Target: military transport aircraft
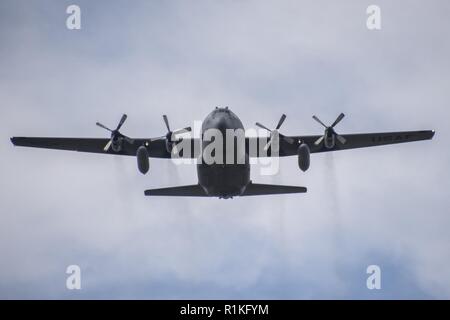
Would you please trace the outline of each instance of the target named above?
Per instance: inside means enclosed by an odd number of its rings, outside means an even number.
[[[310,166],[310,153],[334,151],[409,142],[432,139],[434,135],[434,130],[351,134],[338,134],[334,128],[345,117],[342,112],[330,126],[325,125],[317,116],[312,117],[324,127],[324,133],[320,135],[294,136],[287,136],[280,134],[279,130],[286,118],[284,113],[273,130],[257,122],[257,126],[269,132],[269,137],[243,137],[244,143],[242,148],[231,148],[242,161],[231,162],[233,163],[197,161],[198,184],[146,190],[144,195],[151,196],[183,196],[231,198],[235,196],[245,196],[296,193],[305,193],[307,188],[299,186],[292,186],[261,184],[253,183],[250,179],[250,158],[257,157],[281,157],[297,155],[298,159],[298,167],[305,172]],[[225,135],[225,131],[243,129],[243,125],[239,118],[227,107],[223,108],[216,107],[203,121],[200,138],[183,137],[179,135],[192,131],[190,127],[172,131],[166,115],[162,116],[168,131],[166,135],[154,138],[130,138],[119,132],[127,117],[124,113],[116,128],[113,130],[97,122],[98,126],[103,128],[110,132],[110,139],[94,138],[53,138],[31,137],[14,137],[10,139],[15,146],[43,148],[118,155],[137,156],[138,170],[145,175],[149,169],[149,158],[172,158],[177,151],[180,157],[201,160],[204,156],[203,152],[215,139],[205,139],[205,134],[208,130],[213,129]],[[190,147],[185,149],[177,150],[181,143]],[[225,147],[224,158],[229,150]],[[222,142],[226,144],[226,137]]]

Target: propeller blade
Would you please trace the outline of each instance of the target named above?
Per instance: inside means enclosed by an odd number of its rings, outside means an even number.
[[[265,148],[263,148],[265,152],[267,152],[272,142],[271,138],[264,147]]]
[[[317,147],[321,142],[322,144],[322,142],[324,138],[324,136],[321,136],[321,137],[317,139],[314,143]]]
[[[341,144],[345,144],[346,142],[346,140],[343,136],[336,134],[336,137]]]
[[[341,113],[334,122],[331,126],[332,128],[338,124],[344,117],[345,116],[344,113]]]
[[[256,122],[256,126],[257,126],[268,131],[268,132],[272,132],[273,131],[269,129],[263,125],[258,122]]]
[[[112,140],[109,140],[107,144],[105,145],[104,150],[106,153],[108,151],[112,143]]]
[[[163,118],[166,125],[166,127],[169,133],[171,131],[169,125],[168,119],[166,115],[163,115]]]
[[[192,130],[192,128],[190,127],[185,127],[187,128],[178,129],[172,132],[173,135],[183,134],[184,133],[193,131]]]
[[[111,132],[114,131],[110,129],[104,125],[98,122],[96,122],[96,125]]]
[[[127,115],[125,114],[123,114],[116,129],[116,131],[119,131],[122,126],[126,120],[127,119]]]
[[[312,118],[318,122],[319,123],[326,128],[328,127],[316,116],[314,114]]]
[[[282,125],[286,118],[286,115],[284,114],[283,113],[276,127],[276,130],[280,129],[281,125]]]
[[[178,155],[179,151],[178,150],[177,144],[174,144],[172,148],[172,155]]]

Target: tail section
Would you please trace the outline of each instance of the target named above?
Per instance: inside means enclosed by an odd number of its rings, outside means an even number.
[[[154,189],[146,190],[145,193],[146,196],[172,196],[195,197],[206,197],[208,196],[200,185],[196,184],[197,185],[190,185],[173,187]]]
[[[251,182],[247,187],[245,191],[241,196],[248,196],[265,195],[284,194],[303,193],[307,193],[307,187],[295,186],[278,185],[262,184],[256,184]]]
[[[299,186],[272,185],[266,184],[255,184],[250,182],[245,191],[241,196],[271,195],[278,194],[284,194],[305,193],[307,192],[307,188]],[[153,189],[146,190],[145,193],[146,196],[167,196],[190,197],[208,197],[207,193],[204,190],[199,184],[194,185],[190,185],[173,187]]]

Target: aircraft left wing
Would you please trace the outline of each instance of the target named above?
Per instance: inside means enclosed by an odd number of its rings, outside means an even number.
[[[315,153],[333,151],[370,147],[411,142],[432,139],[435,133],[434,130],[422,130],[418,131],[406,131],[392,132],[370,133],[344,134],[339,135],[345,138],[345,143],[343,144],[336,140],[334,147],[330,148],[326,148],[323,142],[317,145],[316,142],[322,135],[297,136],[285,136],[280,135],[279,152],[279,157],[297,155],[298,148],[301,143],[307,144],[311,153]],[[258,157],[258,155],[263,153],[258,153],[265,144],[268,138],[265,138],[262,142],[253,140],[251,139],[262,139],[260,138],[247,138],[247,144],[253,143],[253,144],[258,146],[255,150],[247,149],[250,150],[249,157]],[[271,155],[272,157],[270,147],[267,153],[270,158]],[[286,141],[286,137],[290,142]]]
[[[166,149],[165,137],[142,139],[130,139],[132,142],[124,141],[121,150],[116,152],[111,148],[105,152],[104,147],[111,139],[93,138],[59,138],[37,137],[11,137],[11,142],[16,146],[64,150],[83,152],[94,153],[117,155],[135,156],[138,148],[143,145],[146,146],[150,157],[157,158],[171,158],[171,154]],[[195,139],[188,139],[191,144],[191,155],[182,156],[184,157],[191,158],[195,156],[194,151],[195,150],[194,144],[199,142]]]

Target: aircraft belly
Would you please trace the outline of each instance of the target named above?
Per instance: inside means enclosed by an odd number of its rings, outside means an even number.
[[[199,183],[210,196],[215,196],[227,198],[228,197],[237,196],[243,193],[250,180],[250,168],[249,164],[235,164],[227,165],[215,164],[211,165],[201,164],[197,167],[198,173]]]

